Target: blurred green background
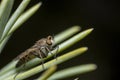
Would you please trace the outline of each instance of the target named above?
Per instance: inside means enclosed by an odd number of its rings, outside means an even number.
[[[34,44],[35,41],[43,37],[45,37],[49,35],[54,35],[72,26],[76,25],[80,25],[83,31],[84,30],[93,27],[94,31],[82,41],[68,49],[66,52],[83,46],[88,46],[89,50],[84,54],[81,56],[75,58],[63,64],[59,65],[59,69],[65,68],[71,66],[79,65],[80,64],[95,63],[98,65],[98,69],[95,71],[91,72],[87,74],[79,75],[76,77],[80,77],[81,80],[112,80],[116,78],[117,77],[118,53],[118,43],[120,40],[118,34],[119,36],[120,30],[120,24],[119,20],[120,18],[119,5],[117,1],[101,0],[42,0],[43,4],[42,6],[37,13],[33,16],[20,28],[16,31],[10,39],[0,56],[0,61],[2,61],[1,65],[0,63],[0,68],[2,67],[9,62],[19,54]],[[13,11],[15,10],[21,1],[15,0],[14,8]],[[29,7],[40,1],[41,0],[32,0],[29,6]],[[69,79],[67,80],[70,80],[76,78],[74,77]]]

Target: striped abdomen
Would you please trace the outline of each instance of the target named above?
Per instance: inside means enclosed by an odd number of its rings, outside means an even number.
[[[25,55],[24,57],[20,58],[16,65],[16,67],[18,67],[22,65],[23,64],[24,64],[37,56],[31,54],[29,55]]]

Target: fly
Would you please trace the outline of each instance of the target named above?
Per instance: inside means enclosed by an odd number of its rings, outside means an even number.
[[[54,48],[53,49],[54,40],[53,36],[48,36],[47,38],[43,38],[37,41],[32,47],[28,49],[24,52],[22,53],[16,58],[18,61],[16,65],[16,68],[22,65],[23,64],[24,64],[32,59],[36,57],[43,59],[43,58],[47,57],[49,52],[51,52]],[[42,64],[43,64],[43,60],[42,59]],[[44,69],[44,66],[43,67]]]
[[[16,60],[18,60],[17,65],[16,63],[16,68],[21,66],[22,64],[24,68],[25,64],[25,63],[31,60],[36,57],[43,59],[44,58],[48,56],[48,53],[55,49],[56,48],[53,48],[54,43],[54,39],[53,36],[48,36],[47,38],[43,38],[39,40],[31,47],[22,53],[18,56],[17,56]],[[42,61],[41,59],[43,68],[44,70],[43,62],[44,64],[43,60]],[[14,76],[14,80],[15,78],[18,74],[18,73]],[[56,58],[56,55],[55,56]]]

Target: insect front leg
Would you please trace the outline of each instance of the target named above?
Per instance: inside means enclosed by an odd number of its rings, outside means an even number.
[[[45,47],[45,49],[46,49],[48,53],[46,54],[51,53],[53,55],[54,55],[48,47]]]
[[[45,46],[45,48],[44,46],[41,50],[44,54],[48,55],[48,53],[51,53],[54,57],[55,58],[56,58],[56,54],[55,52],[55,57],[54,54],[50,51],[55,49],[49,49],[49,48]]]
[[[57,56],[56,58],[59,48],[59,46],[57,46],[51,50],[56,50],[54,56],[54,57],[57,61]]]
[[[45,46],[44,48],[49,52],[47,53],[51,53],[54,57],[57,61],[57,59],[56,56],[59,49],[59,46],[55,47],[56,48],[49,49],[49,48]],[[55,53],[56,54],[54,54],[50,51],[55,50],[56,50]]]

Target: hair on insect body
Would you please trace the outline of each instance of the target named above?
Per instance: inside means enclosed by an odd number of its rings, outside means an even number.
[[[41,58],[39,59],[43,59],[41,60],[43,69],[44,69],[44,63],[43,58],[47,57],[49,52],[50,53],[52,54],[52,52],[51,51],[57,48],[56,54],[57,52],[59,47],[57,47],[53,48],[53,46],[55,42],[54,41],[54,37],[53,36],[49,36],[45,38],[43,38],[39,40],[31,47],[19,55],[17,56],[15,60],[19,60],[18,61],[15,67],[16,67],[16,68],[21,66],[22,64],[24,68],[25,67],[25,63],[31,60],[36,57]],[[19,72],[14,76],[14,80],[15,78],[19,73]],[[56,59],[56,55],[55,53],[55,57]]]

